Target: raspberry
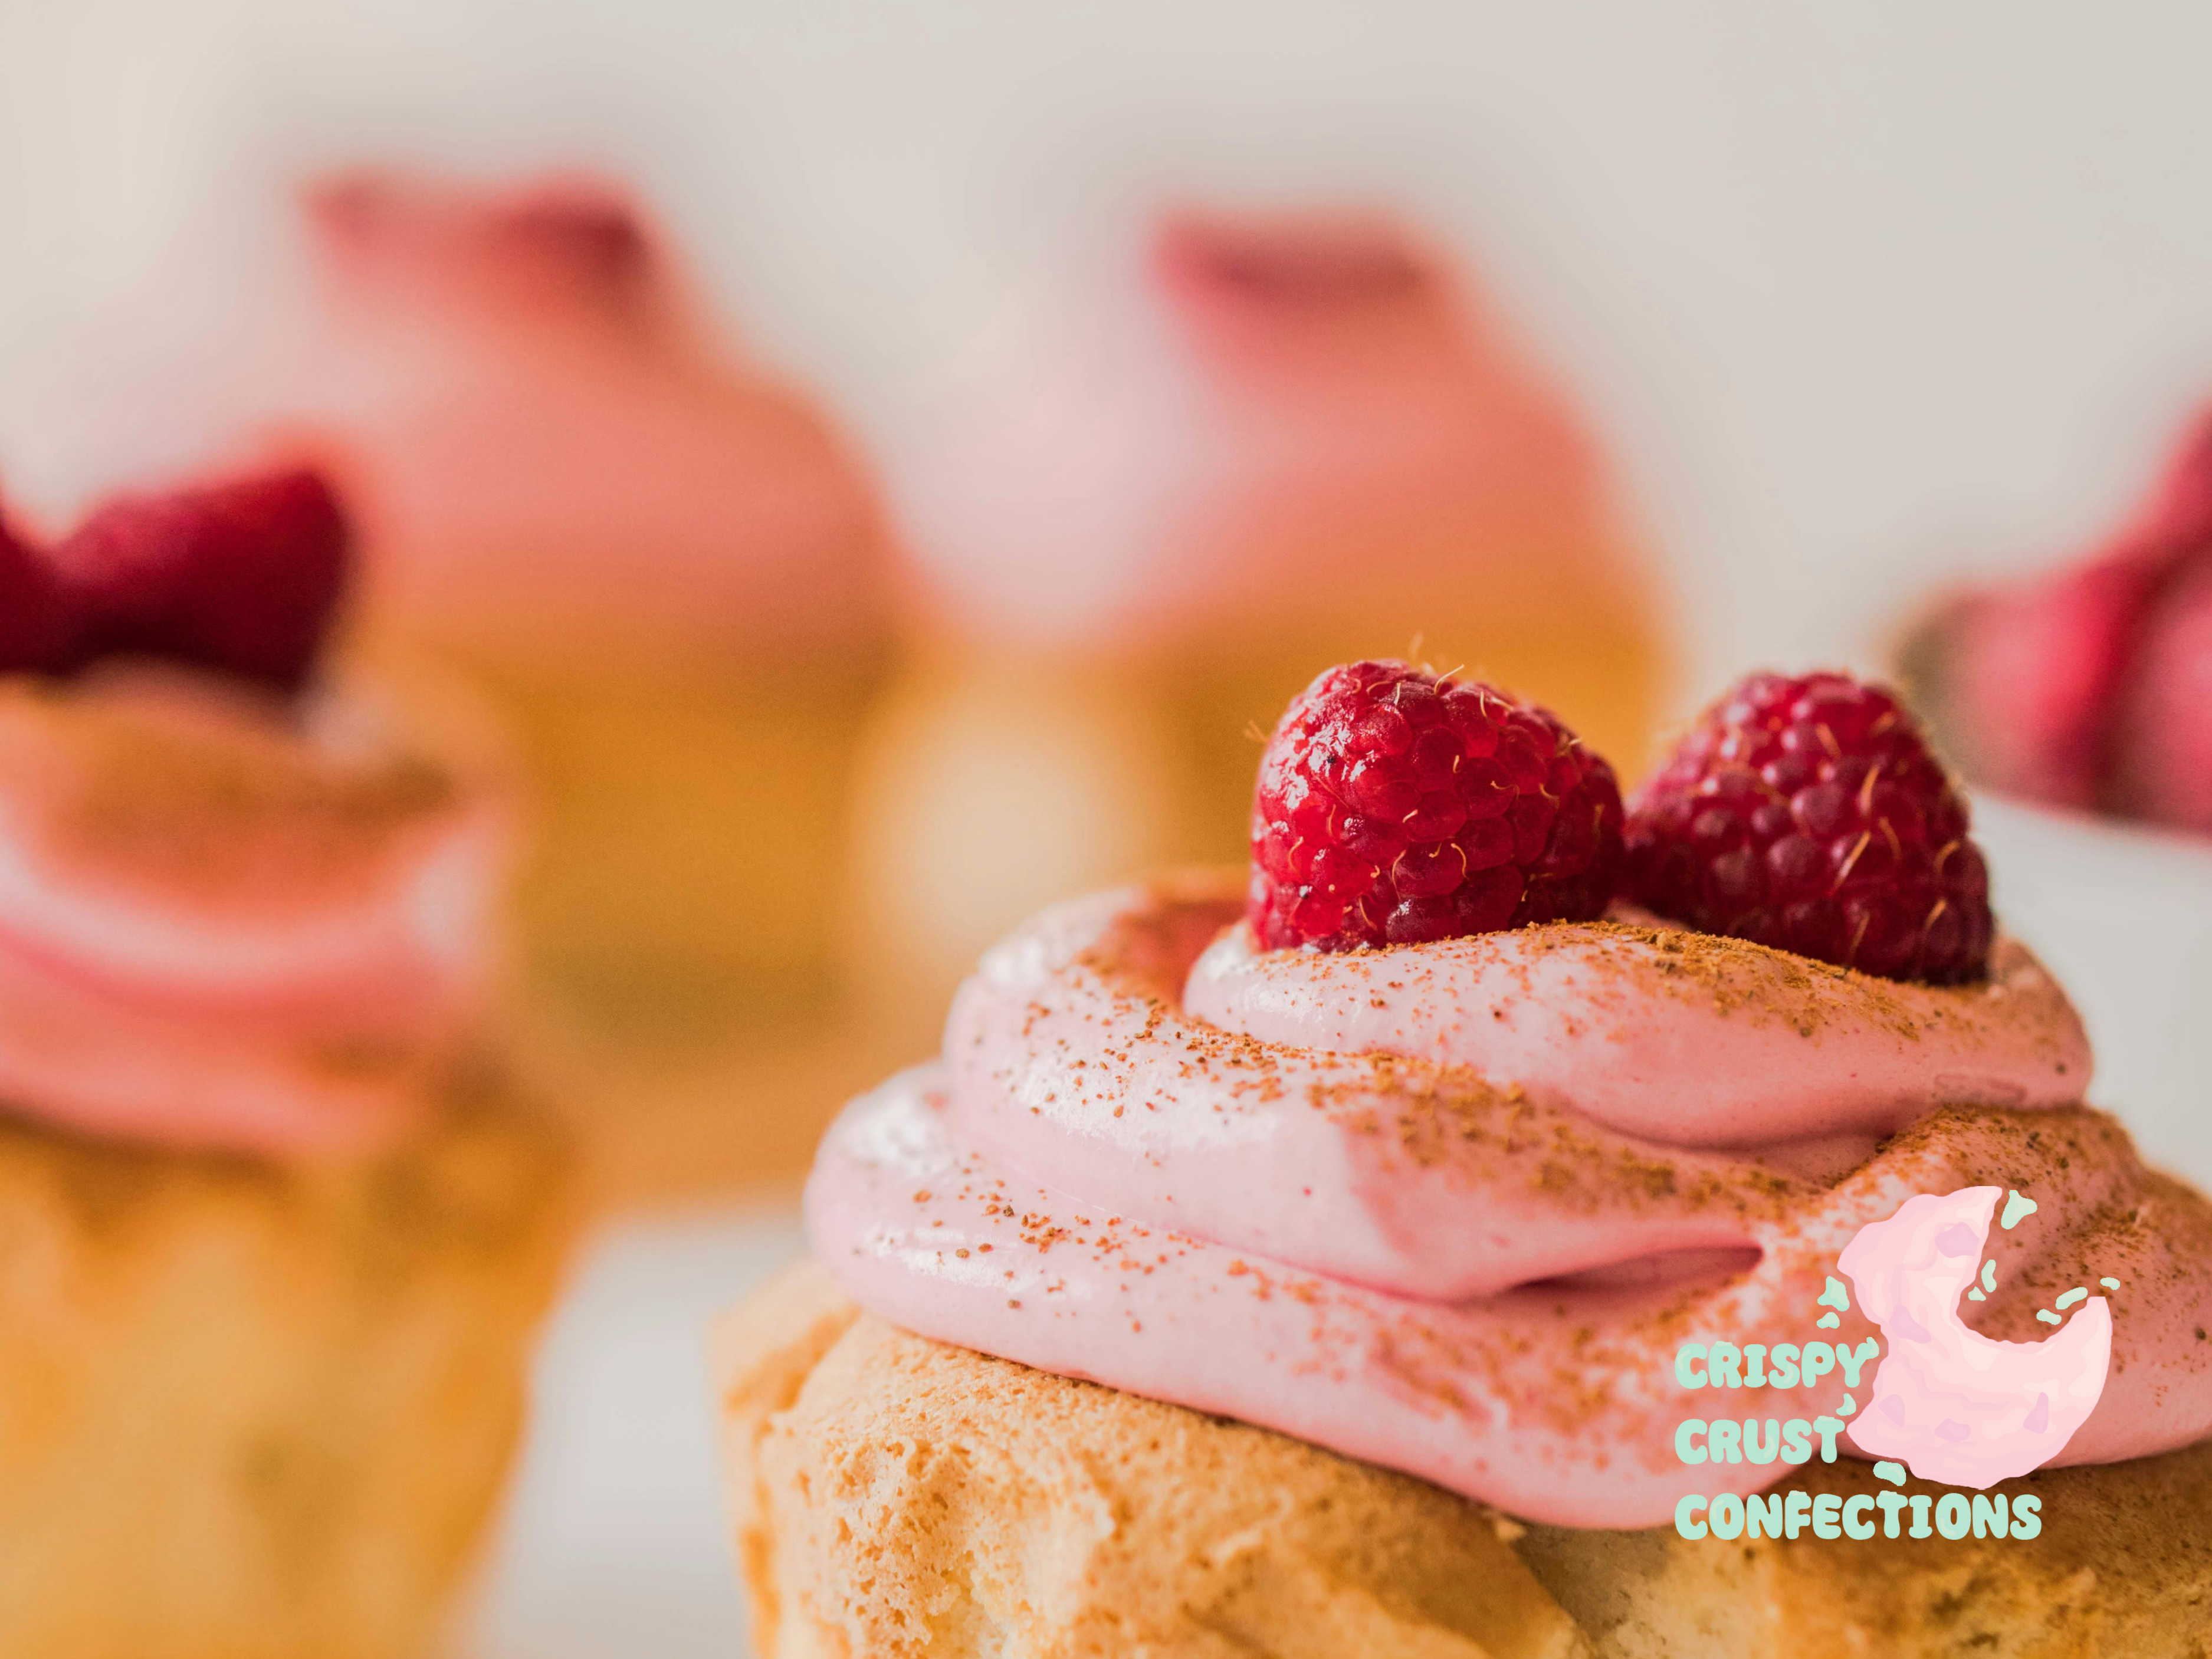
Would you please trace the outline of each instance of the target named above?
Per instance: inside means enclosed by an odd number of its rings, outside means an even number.
[[[2156,590],[2160,573],[2152,562],[2133,549],[2081,565],[1954,601],[1905,651],[1905,671],[1948,751],[1979,781],[2052,804],[2085,809],[2095,805],[2100,790],[2114,697],[2124,679],[2136,633]]]
[[[58,671],[68,664],[79,634],[78,619],[53,566],[42,554],[15,536],[4,522],[0,522],[0,672]]]
[[[1796,678],[1758,672],[1706,710],[1658,773],[1631,797],[1626,830],[1628,893],[1650,908],[1708,932],[1739,937],[1883,976],[1940,984],[1967,981],[1983,975],[1993,932],[1984,859],[1968,836],[1968,810],[1906,712],[1889,691],[1832,672]]]
[[[1263,949],[1313,945],[1326,951],[1421,942],[1547,921],[1594,919],[1609,902],[1620,860],[1621,805],[1613,770],[1552,715],[1485,685],[1433,676],[1401,663],[1364,661],[1327,670],[1290,704],[1261,762],[1252,825],[1253,875],[1248,915]]]
[[[124,652],[169,656],[295,691],[309,674],[331,619],[348,571],[349,536],[345,520],[326,483],[313,471],[295,470],[188,492],[114,498],[86,520],[57,550],[56,559],[76,608],[86,620],[78,659]]]
[[[2179,550],[2197,550],[2212,544],[2212,409],[2198,412],[2176,444],[2132,532],[2132,539],[2160,544]]]
[[[2137,655],[2169,589],[2185,584],[2212,556],[2212,412],[2198,417],[2168,460],[2163,474],[2131,522],[2091,559],[1998,587],[1959,595],[1930,616],[1905,643],[1901,659],[1908,684],[1948,751],[1976,781],[2057,805],[2087,810],[2115,806],[2115,769],[2130,763],[2114,751]]]
[[[2174,582],[2144,628],[2119,702],[2112,750],[2107,805],[2123,814],[2197,832],[2212,833],[2212,561],[2201,560]]]

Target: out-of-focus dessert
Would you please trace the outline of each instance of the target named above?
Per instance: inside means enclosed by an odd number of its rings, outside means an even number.
[[[403,687],[455,678],[488,699],[519,742],[541,811],[519,896],[524,986],[537,1018],[534,1044],[562,1092],[584,1099],[586,1133],[604,1179],[631,1195],[725,1183],[800,1160],[818,1117],[785,1132],[788,1100],[848,1085],[858,1017],[837,957],[847,802],[857,730],[885,668],[888,618],[878,507],[852,454],[817,409],[716,339],[658,228],[624,195],[581,179],[489,191],[373,172],[325,181],[307,198],[325,315],[291,398],[296,438],[325,459],[360,506],[368,582],[357,630],[357,654]]]
[[[1729,1655],[2196,1653],[2211,1584],[2212,1202],[2143,1164],[2115,1121],[2081,1103],[2090,1053],[2068,999],[2023,946],[1996,932],[1965,803],[1893,696],[1836,674],[1752,676],[1712,707],[1624,809],[1608,768],[1553,718],[1485,685],[1382,662],[1325,673],[1291,705],[1261,759],[1247,871],[1163,878],[1052,908],[989,951],[955,999],[941,1056],[853,1103],[824,1141],[806,1196],[813,1264],[730,1320],[719,1341],[739,1546],[765,1653],[1335,1653]],[[1891,1387],[1892,1341],[1930,1334],[1873,1297],[1850,1247],[1930,1196],[1961,1208],[1921,1252],[1976,1291],[1954,1312],[1960,1346],[2021,1371],[2100,1362],[2086,1394],[2071,1370],[2035,1400]],[[2029,1449],[1973,1501],[2020,1525],[1954,1526],[1966,1501],[1876,1457],[1900,1435],[1954,1452]]]
[[[1012,353],[890,461],[926,623],[917,661],[875,727],[863,796],[859,957],[920,1040],[977,951],[1037,904],[1150,865],[1232,856],[1249,804],[1243,784],[1265,725],[1322,659],[1419,652],[1529,690],[1618,753],[1640,754],[1659,691],[1663,652],[1636,551],[1616,515],[1592,439],[1437,250],[1403,227],[1372,215],[1180,215],[1160,222],[1140,265],[1087,297],[1080,319]]]
[[[2030,800],[2203,833],[2212,828],[2212,415],[2203,416],[2185,434],[2151,492],[2121,530],[2087,558],[2020,580],[1954,592],[1933,605],[1903,644],[1899,664],[1945,748],[1973,781]]]
[[[567,1157],[559,1134],[516,1096],[486,1023],[495,913],[511,815],[498,789],[316,668],[346,567],[344,521],[319,478],[295,473],[112,502],[50,550],[0,534],[0,1651],[57,1659],[272,1659],[303,1654],[402,1659],[429,1640],[497,1494],[522,1413],[525,1363],[565,1236]]]

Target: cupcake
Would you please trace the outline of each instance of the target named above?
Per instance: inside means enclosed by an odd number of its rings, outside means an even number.
[[[287,403],[291,440],[327,465],[360,511],[366,580],[352,649],[400,689],[461,684],[501,717],[526,767],[538,811],[518,893],[521,986],[545,1080],[582,1108],[579,1126],[603,1182],[617,1196],[678,1195],[800,1169],[820,1120],[783,1132],[793,1092],[842,1092],[860,1016],[837,953],[843,824],[861,715],[886,669],[885,543],[871,483],[820,411],[721,342],[658,224],[622,191],[580,178],[490,190],[372,171],[324,180],[305,199],[319,314]]]
[[[1322,660],[1422,649],[1582,711],[1595,738],[1622,753],[1641,753],[1655,711],[1666,656],[1638,550],[1618,516],[1597,443],[1563,392],[1441,250],[1406,224],[1371,213],[1220,213],[1167,214],[1121,270],[1098,279],[995,375],[984,367],[889,458],[922,628],[915,662],[874,723],[862,774],[855,960],[926,1041],[951,988],[989,941],[1042,903],[1148,866],[1234,858],[1243,838],[1249,765],[1267,725]]]
[[[59,1659],[414,1655],[432,1633],[495,1499],[523,1410],[524,1369],[565,1234],[567,1158],[557,1135],[513,1091],[483,1020],[507,815],[496,790],[314,671],[345,564],[345,526],[320,480],[297,473],[110,503],[50,550],[1,536],[0,866],[0,1650]]]
[[[738,1546],[763,1652],[1771,1656],[2200,1652],[2212,1580],[2212,1202],[2144,1165],[2115,1121],[2083,1103],[2090,1053],[2066,996],[2024,947],[1996,931],[1963,801],[1893,696],[1838,675],[1753,676],[1713,707],[1624,809],[1609,768],[1546,712],[1476,682],[1372,661],[1330,671],[1295,700],[1261,761],[1249,871],[1160,878],[1051,908],[990,951],[955,999],[941,1056],[854,1102],[824,1139],[806,1197],[813,1260],[726,1320],[716,1338]]]

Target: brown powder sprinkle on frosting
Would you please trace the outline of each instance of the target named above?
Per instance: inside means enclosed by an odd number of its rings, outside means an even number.
[[[35,688],[11,688],[0,700],[0,764],[37,807],[24,825],[40,858],[164,897],[253,907],[260,895],[322,888],[336,897],[375,884],[393,859],[407,857],[421,833],[443,828],[462,803],[454,777],[425,757],[398,750],[367,755],[331,753],[254,708],[199,708],[129,690],[58,696]]]
[[[1133,1098],[1202,1083],[1221,1112],[1271,1109],[1285,1100],[1286,1074],[1309,1079],[1304,1097],[1383,1156],[1425,1168],[1444,1167],[1471,1185],[1491,1179],[1502,1156],[1540,1153],[1537,1180],[1549,1197],[1587,1212],[1603,1205],[1651,1203],[1768,1215],[1804,1184],[1750,1160],[1650,1146],[1557,1107],[1530,1101],[1517,1085],[1495,1085],[1475,1069],[1380,1052],[1316,1054],[1212,1025],[1181,1010],[1182,980],[1197,953],[1237,916],[1241,898],[1231,878],[1201,872],[1162,878],[1103,936],[1069,956],[1066,971],[1144,1009],[1142,1027],[1064,1063],[1080,1087],[1073,1100],[1045,1094],[1042,1104],[1121,1116],[1122,1091]],[[1994,1018],[2042,1018],[2027,997],[2009,1006],[1990,986],[1901,988],[1868,975],[1758,945],[1637,920],[1536,925],[1516,933],[1514,968],[1528,990],[1528,963],[1571,951],[1585,1004],[1595,1013],[1649,993],[1654,982],[1729,1016],[1784,1024],[1814,1039],[1838,1006],[1906,1042],[1920,1042],[1929,1018],[1973,1026]],[[1425,980],[1450,971],[1459,953],[1494,949],[1484,936],[1401,949],[1391,988],[1419,994]],[[1024,1054],[996,1070],[1000,1085],[1019,1094],[1032,1059]],[[1020,1031],[1028,1038],[1052,1006],[1033,999]],[[1315,959],[1322,970],[1380,953],[1355,951]]]
[[[1144,1294],[1174,1283],[1268,1322],[1291,1372],[1372,1378],[1421,1413],[1507,1436],[1538,1425],[1560,1461],[1577,1436],[1602,1441],[1592,1458],[1663,1459],[1682,1403],[1662,1358],[1690,1337],[1801,1340],[1842,1246],[1913,1194],[1985,1184],[2066,1195],[2020,1234],[1991,1234],[2001,1291],[1963,1314],[1976,1328],[2004,1340],[2036,1340],[2033,1310],[2068,1286],[2112,1275],[2151,1319],[2115,1322],[2113,1373],[2179,1376],[2212,1373],[2212,1339],[2179,1356],[2146,1347],[2154,1329],[2191,1329],[2212,1253],[2212,1204],[2142,1164],[2113,1119],[2059,1095],[2030,1107],[1947,1102],[1936,1061],[1905,1073],[1929,1083],[1887,1133],[1805,1162],[1653,1145],[1522,1085],[1414,1054],[1295,1047],[1208,1024],[1182,1005],[1186,973],[1240,906],[1235,878],[1175,877],[1085,912],[1066,932],[1025,935],[980,981],[1003,975],[997,1002],[975,998],[972,1032],[954,1012],[951,1085],[926,1085],[935,1109],[957,1115],[998,1088],[1020,1109],[1019,1136],[1074,1134],[1163,1168],[1177,1137],[1233,1158],[1256,1116],[1310,1133],[1317,1115],[1350,1198],[1386,1234],[1415,1171],[1429,1226],[1457,1227],[1495,1229],[1504,1261],[1480,1293],[1402,1289],[1444,1276],[1360,1279],[1327,1239],[1223,1230],[1209,1244],[1194,1210],[1214,1197],[1184,1188],[1185,1206],[1142,1177],[1088,1196],[1142,1212],[1132,1218],[1042,1185],[1011,1191],[993,1160],[955,1149],[957,1174],[930,1164],[949,1275],[1027,1312],[1025,1331],[1110,1303],[1117,1340],[1161,1342]],[[1523,930],[1501,954],[1494,936],[1394,951],[1386,981],[1368,951],[1318,959],[1317,978],[1360,963],[1357,983],[1415,1000],[1473,956],[1522,973],[1522,989],[1556,999],[1565,967],[1586,1033],[1607,1031],[1609,1005],[1657,994],[1693,1000],[1723,1018],[1779,1026],[1813,1044],[1835,1023],[1855,1020],[1932,1057],[1960,1050],[1962,1032],[2033,1030],[2063,998],[2018,947],[1984,984],[1948,989],[1898,985],[1742,941],[1713,939],[1627,916]],[[1657,1212],[1631,1260],[1589,1264],[1559,1249],[1540,1265],[1511,1228],[1526,1217]],[[1855,1345],[1874,1329],[1854,1309],[1832,1337]],[[1088,1172],[1078,1161],[1053,1176],[1079,1188]],[[1217,1217],[1237,1227],[1233,1181]],[[1786,1036],[1779,1075],[1796,1075]]]

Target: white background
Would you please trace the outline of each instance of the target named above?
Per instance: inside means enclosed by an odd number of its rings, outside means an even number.
[[[0,483],[47,505],[112,477],[128,454],[140,382],[158,372],[220,419],[217,361],[283,246],[276,186],[317,164],[377,156],[495,172],[586,160],[639,180],[661,205],[757,349],[810,380],[880,447],[1002,318],[1066,288],[1153,202],[1177,197],[1396,199],[1454,238],[1613,441],[1634,513],[1676,578],[1700,691],[1747,660],[1869,655],[1885,623],[1940,569],[2036,560],[2068,550],[2119,510],[2179,416],[2212,386],[2212,102],[2202,92],[2212,19],[2203,9],[2023,4],[1794,6],[1695,0],[1668,5],[1254,3],[870,4],[858,0],[400,0],[342,6],[298,0],[0,0]]]

